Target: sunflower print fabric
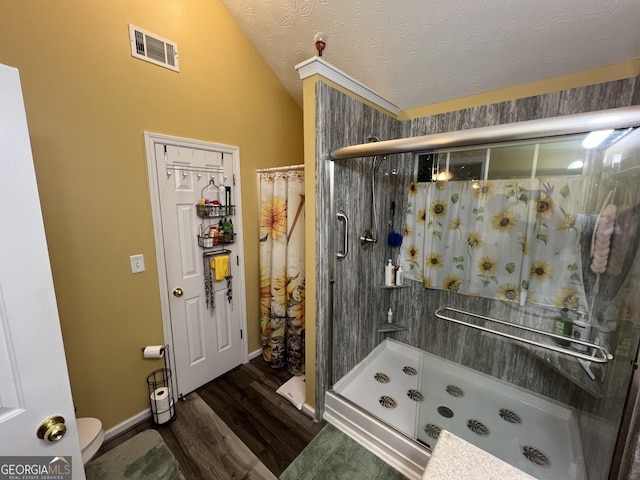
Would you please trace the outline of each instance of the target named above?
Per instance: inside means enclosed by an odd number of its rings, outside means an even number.
[[[304,251],[304,173],[300,171],[263,173],[259,175],[261,208],[260,213],[260,322],[263,357],[274,368],[286,367],[290,374],[299,375],[304,373],[305,284]]]
[[[522,304],[528,303],[587,311],[580,258],[580,233],[577,220],[582,204],[582,179],[574,177],[555,177],[534,179],[448,182],[441,189],[434,183],[414,183],[410,185],[404,236],[400,257],[406,277],[422,282],[426,288],[447,290],[462,294],[484,297]]]

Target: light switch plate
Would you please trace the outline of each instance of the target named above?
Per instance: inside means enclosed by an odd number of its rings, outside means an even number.
[[[145,271],[145,267],[143,254],[137,254],[139,255],[134,255],[130,256],[131,270],[133,274],[140,273]]]

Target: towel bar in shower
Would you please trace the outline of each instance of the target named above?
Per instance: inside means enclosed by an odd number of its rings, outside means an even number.
[[[586,346],[589,349],[593,349],[593,355],[586,354],[558,346],[546,344],[532,340],[471,323],[445,315],[444,312],[452,312],[496,323],[517,329],[548,337],[567,341],[566,337],[552,333],[540,330],[473,313],[458,309],[453,307],[445,306],[436,310],[435,314],[438,318],[455,323],[520,342],[560,353],[588,361],[599,363],[606,363],[613,359],[613,355],[603,346],[588,342],[572,339],[571,342]]]

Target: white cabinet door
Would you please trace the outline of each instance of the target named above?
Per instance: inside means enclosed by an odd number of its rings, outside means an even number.
[[[2,456],[49,456],[52,469],[63,472],[70,461],[74,479],[85,479],[78,440],[75,417],[43,224],[18,71],[13,68],[0,65],[0,451]],[[53,416],[63,417],[67,428],[65,436],[51,443],[37,437],[37,430],[42,421]]]

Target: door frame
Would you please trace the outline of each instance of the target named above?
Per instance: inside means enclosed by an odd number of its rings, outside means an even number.
[[[234,265],[234,279],[237,279],[236,290],[242,290],[242,294],[236,296],[238,303],[237,307],[241,317],[240,322],[243,333],[241,341],[241,349],[242,363],[248,363],[248,346],[245,273],[244,264],[243,224],[240,178],[240,168],[239,147],[172,136],[145,131],[144,135],[147,170],[152,217],[157,268],[164,339],[164,344],[170,344],[171,357],[173,362],[175,358],[169,299],[169,286],[167,281],[162,228],[162,220],[157,170],[155,162],[155,144],[158,143],[187,148],[195,148],[211,150],[232,156],[233,169],[237,178],[235,177],[236,217],[240,219],[239,225],[234,224],[239,261],[239,265]],[[172,375],[174,391],[178,391],[175,375]]]

